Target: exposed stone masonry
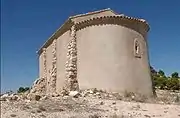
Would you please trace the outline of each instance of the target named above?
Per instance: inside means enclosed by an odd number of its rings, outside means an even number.
[[[65,92],[66,91],[78,90],[79,88],[77,78],[77,51],[76,44],[77,46],[76,41],[76,31],[75,26],[74,24],[71,28],[70,39],[70,41],[67,48],[68,48],[67,55],[66,70],[66,84],[64,88]]]
[[[57,44],[57,39],[55,39],[52,44],[52,66],[50,72],[50,78],[48,84],[49,84],[49,88],[48,93],[52,93],[56,92],[56,87],[57,73],[57,58],[56,54],[57,50],[56,52]]]
[[[46,58],[47,54],[46,53],[46,48],[43,48],[43,54],[42,52],[43,58],[43,77],[42,78],[38,78],[33,84],[33,86],[31,90],[31,93],[44,94],[46,94],[47,80],[47,66],[46,61],[47,63]]]
[[[46,65],[47,59],[46,60],[47,57],[46,52],[46,48],[44,48],[43,51],[43,71],[44,69],[43,74],[43,78],[47,79],[47,63]]]

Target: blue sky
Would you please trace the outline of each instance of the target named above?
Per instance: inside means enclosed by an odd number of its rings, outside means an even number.
[[[180,72],[180,0],[157,0],[115,0],[58,0],[1,0],[1,87],[2,91],[8,90],[10,89],[15,90],[21,86],[30,86],[33,81],[38,77],[38,56],[36,52],[40,47],[57,28],[70,16],[91,11],[98,10],[106,8],[110,8],[115,11],[119,13],[124,13],[125,15],[142,18],[146,19],[149,23],[151,28],[148,38],[149,46],[150,63],[156,70],[161,69],[168,75],[175,71]]]

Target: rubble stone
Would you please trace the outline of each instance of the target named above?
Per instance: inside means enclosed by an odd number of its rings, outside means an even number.
[[[102,101],[100,101],[100,105],[103,105],[105,103]]]
[[[70,91],[69,94],[69,96],[76,97],[78,97],[80,95],[78,91]]]
[[[47,100],[49,98],[46,96],[44,96],[39,99],[41,100]]]
[[[32,94],[29,96],[31,101],[39,101],[41,97],[40,95]]]
[[[10,101],[11,100],[15,101],[20,99],[18,95],[14,95],[10,97]]]
[[[67,91],[75,91],[79,89],[79,86],[77,82],[77,56],[76,41],[76,33],[75,26],[74,24],[71,28],[70,37],[71,35],[70,41],[68,45],[67,59],[66,64],[66,83],[64,87],[64,90]]]
[[[6,98],[4,97],[0,97],[0,101],[6,101]]]
[[[2,94],[4,95],[0,96],[0,101],[7,101],[7,100],[9,96],[9,94]]]

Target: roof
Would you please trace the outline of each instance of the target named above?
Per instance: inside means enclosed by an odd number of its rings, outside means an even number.
[[[106,9],[104,9],[96,11],[86,13],[82,14],[79,14],[74,16],[70,16],[70,18],[74,18],[81,17],[89,15],[91,15],[103,12],[108,11],[112,12],[112,14],[113,12],[115,16],[116,15],[118,14],[109,8]]]
[[[69,30],[66,28],[68,28],[74,24],[74,23],[78,23],[82,21],[88,20],[88,19],[92,19],[93,18],[88,18],[88,15],[89,16],[93,16],[97,14],[100,14],[104,12],[105,14],[105,12],[109,12],[108,16],[119,16],[130,19],[134,19],[139,21],[141,22],[145,22],[147,24],[145,20],[143,19],[137,19],[130,17],[126,16],[123,14],[119,14],[115,12],[109,8],[105,9],[104,9],[96,11],[86,13],[82,14],[79,14],[74,16],[70,16],[60,28],[54,33],[52,35],[40,48],[37,52],[39,54],[41,54],[43,48],[46,48],[50,43],[52,41],[56,38],[57,38],[66,31]],[[83,19],[83,20],[80,18],[85,18],[86,16],[87,18],[85,20]]]

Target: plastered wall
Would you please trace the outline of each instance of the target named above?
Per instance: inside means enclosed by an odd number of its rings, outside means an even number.
[[[50,77],[50,71],[52,67],[52,44],[51,44],[47,47],[46,52],[46,60],[47,68],[46,66],[47,70],[47,94],[49,89],[50,91],[49,87],[51,86],[49,86],[50,80],[51,75]]]
[[[57,39],[57,78],[56,85],[56,89],[58,93],[62,90],[63,85],[64,87],[65,77],[66,72],[65,69],[65,64],[67,60],[66,53],[67,55],[67,46],[70,39],[70,31],[68,31],[66,32]]]
[[[39,78],[42,78],[44,73],[43,61],[44,61],[42,52],[39,56]]]
[[[139,92],[144,94],[151,95],[152,94],[151,81],[149,70],[146,42],[142,35],[135,31],[118,25],[101,25],[99,26],[93,26],[87,27],[78,31],[77,32],[77,39],[78,61],[77,66],[78,70],[77,71],[78,75],[77,75],[79,83],[80,89],[93,88],[104,89],[110,91],[122,92],[126,91]],[[143,53],[141,58],[136,58],[134,55],[134,41],[135,37],[140,43]]]
[[[134,30],[119,25],[107,24],[106,25],[90,26],[77,31],[76,33],[77,47],[77,77],[80,89],[95,88],[102,89],[110,91],[123,92],[128,91],[150,95],[152,95],[152,85],[150,74],[148,55],[147,45],[145,37],[146,37],[146,34],[143,34],[144,36]],[[64,32],[64,34],[57,38],[57,48],[56,52],[57,58],[57,69],[56,92],[60,93],[65,83],[65,75],[66,73],[65,68],[65,64],[67,60],[67,46],[70,40],[70,31]],[[50,79],[50,75],[49,71],[52,65],[52,43],[46,48],[47,80],[47,93],[49,89],[48,83]],[[139,41],[140,47],[141,58],[135,57],[134,53],[135,49],[134,48],[135,40]],[[43,77],[44,71],[43,63],[44,59],[42,54],[40,54],[39,59],[39,69],[40,77]]]

